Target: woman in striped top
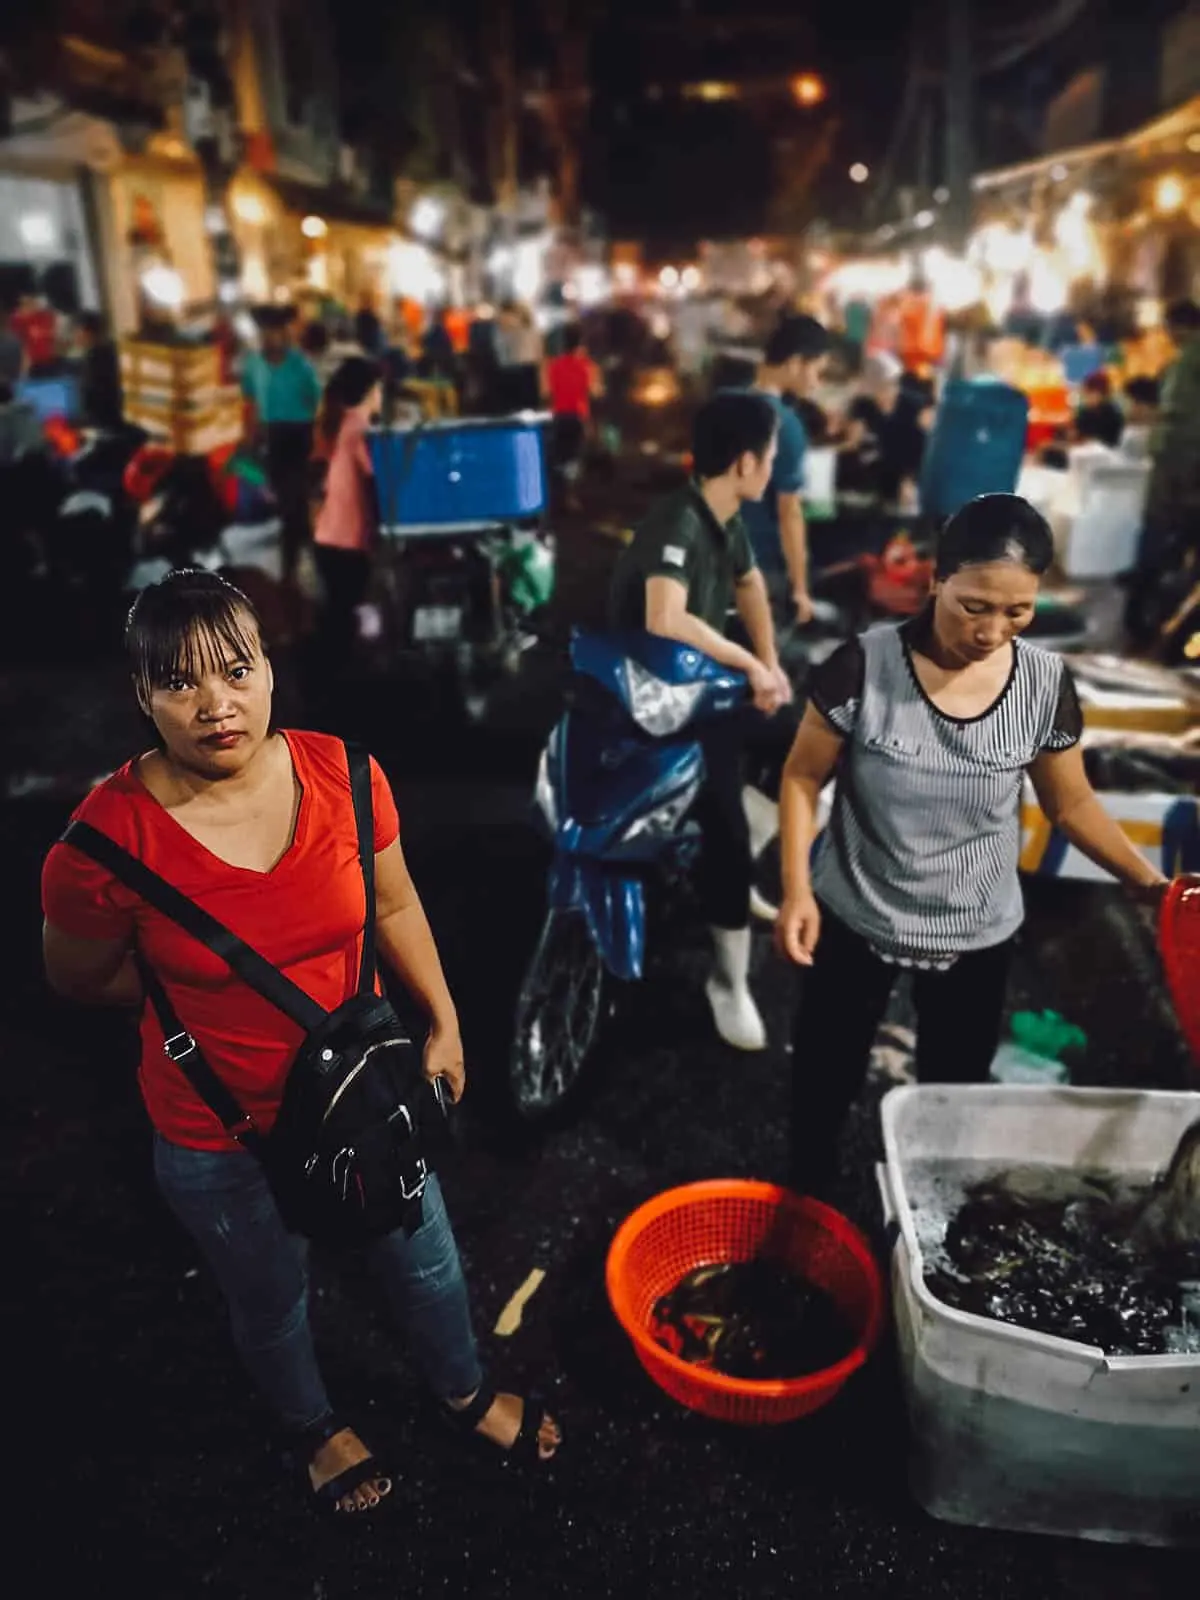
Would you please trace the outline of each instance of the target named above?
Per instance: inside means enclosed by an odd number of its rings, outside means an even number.
[[[804,1192],[826,1190],[836,1172],[837,1136],[865,1079],[872,1041],[898,972],[912,968],[918,1028],[917,1075],[923,1081],[982,1081],[998,1043],[1012,943],[1024,916],[1018,874],[1021,788],[1028,771],[1045,814],[1072,844],[1130,888],[1154,894],[1165,881],[1104,811],[1086,779],[1079,744],[1083,721],[1071,676],[1062,658],[1021,640],[1054,549],[1046,522],[1026,501],[1011,495],[986,495],[968,503],[946,524],[939,541],[933,594],[923,614],[900,626],[875,629],[843,645],[811,677],[810,701],[786,768],[780,801],[785,898],[776,928],[780,949],[807,973],[795,1024],[790,1181]],[[836,771],[835,801],[830,824],[809,870],[817,796]]]

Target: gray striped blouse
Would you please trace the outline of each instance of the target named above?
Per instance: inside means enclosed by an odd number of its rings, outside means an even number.
[[[847,643],[815,671],[810,682],[811,701],[845,742],[829,826],[818,846],[813,871],[813,891],[828,908],[887,960],[905,965],[944,967],[961,954],[999,944],[1014,934],[1024,918],[1018,870],[1023,772],[1041,751],[1070,748],[1081,737],[1082,719],[1071,676],[1062,658],[1018,638],[1008,684],[988,711],[971,719],[953,718],[935,707],[919,683],[911,659],[912,643],[927,622],[921,617],[903,625],[878,627]]]

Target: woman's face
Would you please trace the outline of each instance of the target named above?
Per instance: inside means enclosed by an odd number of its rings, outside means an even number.
[[[934,623],[939,642],[950,655],[965,663],[982,661],[1006,645],[1031,623],[1039,590],[1039,578],[1017,562],[996,562],[965,567],[950,577],[934,583]]]
[[[247,766],[269,735],[274,678],[252,618],[244,615],[238,618],[238,631],[244,635],[248,647],[244,654],[223,640],[206,632],[195,634],[175,675],[169,681],[150,690],[148,701],[139,693],[142,708],[152,719],[169,756],[186,769],[214,780],[234,776]]]

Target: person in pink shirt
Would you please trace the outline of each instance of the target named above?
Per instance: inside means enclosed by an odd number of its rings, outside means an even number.
[[[326,388],[318,430],[317,453],[326,463],[323,497],[314,525],[315,556],[325,595],[322,631],[332,667],[344,667],[356,635],[356,608],[363,603],[370,573],[370,553],[377,521],[366,433],[371,419],[381,406],[381,374],[374,362],[356,357],[345,360],[334,372]]]

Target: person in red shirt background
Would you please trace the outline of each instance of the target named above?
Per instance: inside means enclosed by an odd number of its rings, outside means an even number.
[[[30,376],[35,377],[54,369],[60,358],[57,315],[43,297],[26,294],[10,319],[13,332],[19,337],[24,348],[27,368]]]
[[[568,487],[569,504],[581,469],[583,449],[590,425],[592,401],[603,393],[601,374],[584,347],[582,328],[572,324],[563,331],[563,352],[543,363],[542,394],[549,402],[552,413],[552,450],[554,467]]]
[[[142,593],[129,615],[126,640],[140,707],[153,724],[157,747],[129,762],[89,794],[74,814],[119,843],[248,943],[327,1010],[341,1005],[355,989],[366,908],[345,750],[335,737],[272,727],[272,676],[255,610],[244,594],[214,573],[178,570]],[[227,965],[68,843],[53,847],[43,869],[44,956],[51,987],[73,1000],[141,1008],[140,1088],[155,1132],[154,1172],[168,1204],[204,1254],[229,1304],[235,1343],[246,1369],[279,1419],[304,1446],[311,1489],[343,1512],[373,1509],[392,1486],[379,1462],[329,1403],[308,1325],[304,1243],[286,1231],[259,1162],[232,1140],[165,1049],[154,1007],[145,1005],[134,952],[155,972],[203,1056],[264,1133],[274,1121],[302,1031],[238,979]],[[562,1437],[537,1404],[491,1390],[480,1369],[457,1249],[436,1178],[429,1178],[421,1224],[409,1238],[401,1229],[370,1246],[367,1257],[407,1334],[424,1379],[453,1416],[502,1448],[549,1459]],[[425,1075],[444,1079],[456,1101],[466,1086],[458,1022],[430,930],[401,851],[398,815],[387,782],[372,760],[378,953],[430,1017]]]

